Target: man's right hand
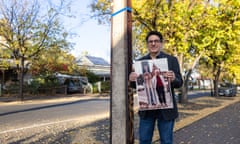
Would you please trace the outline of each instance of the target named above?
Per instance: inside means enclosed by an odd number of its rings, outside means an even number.
[[[138,76],[139,75],[135,72],[131,72],[129,76],[129,80],[132,81],[136,81]]]

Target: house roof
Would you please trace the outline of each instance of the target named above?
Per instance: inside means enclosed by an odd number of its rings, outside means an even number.
[[[110,65],[107,61],[100,57],[89,56],[85,56],[78,60],[78,63],[81,63],[87,65],[95,65],[98,66],[96,65],[103,66],[110,66]]]
[[[91,56],[86,56],[94,65],[98,65],[109,66],[109,63],[105,60],[103,58]]]
[[[89,70],[96,74],[97,75],[102,76],[106,77],[104,76],[109,76],[110,74],[110,65],[107,61],[100,57],[89,56],[88,54],[88,56],[84,56],[80,57],[77,61],[78,64],[83,66],[87,66],[88,70]]]

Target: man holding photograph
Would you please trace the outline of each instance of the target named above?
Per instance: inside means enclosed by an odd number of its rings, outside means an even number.
[[[143,111],[139,111],[140,122],[139,123],[139,137],[140,144],[151,144],[156,120],[159,133],[160,139],[161,144],[173,144],[173,134],[174,122],[178,115],[177,103],[174,96],[174,88],[180,88],[182,85],[183,81],[181,75],[178,61],[176,57],[167,54],[161,51],[161,50],[163,46],[163,39],[162,34],[156,31],[151,31],[147,34],[146,39],[148,51],[149,53],[138,60],[151,60],[163,58],[166,58],[168,62],[168,69],[170,70],[164,73],[164,77],[168,77],[169,80],[170,78],[171,86],[171,90],[172,94],[171,94],[173,101],[173,108],[165,109],[147,110]],[[129,76],[129,80],[132,81],[136,81],[138,76],[139,75],[135,72],[131,72]]]

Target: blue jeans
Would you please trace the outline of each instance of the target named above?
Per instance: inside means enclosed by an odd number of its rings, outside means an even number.
[[[140,144],[150,144],[152,143],[152,139],[155,126],[155,122],[157,119],[157,125],[159,133],[160,139],[161,144],[173,144],[173,136],[174,120],[166,121],[168,120],[163,120],[155,118],[151,118],[152,117],[148,118],[140,118],[139,134]]]

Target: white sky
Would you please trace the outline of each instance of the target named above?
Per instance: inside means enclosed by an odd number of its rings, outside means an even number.
[[[89,20],[85,22],[83,22],[86,17],[86,15],[90,13],[90,8],[88,8],[88,6],[91,2],[93,0],[74,0],[71,8],[74,15],[76,15],[76,18],[73,18],[65,21],[67,26],[66,29],[69,29],[77,35],[70,39],[70,41],[75,43],[74,49],[71,53],[75,56],[77,57],[81,55],[83,53],[82,52],[86,51],[90,54],[89,55],[103,58],[109,62],[110,62],[110,26],[103,25],[99,25],[97,21],[95,20]]]

